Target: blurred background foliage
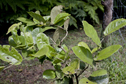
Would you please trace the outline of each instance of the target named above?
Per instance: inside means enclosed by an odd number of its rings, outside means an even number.
[[[82,20],[86,20],[91,23],[95,23],[99,24],[100,21],[102,17],[102,14],[104,10],[102,5],[101,4],[101,0],[84,0],[86,1],[80,0],[0,0],[0,28],[3,29],[4,29],[1,34],[4,34],[7,30],[10,25],[16,22],[18,17],[22,17],[29,18],[28,14],[26,13],[29,11],[34,11],[39,10],[41,13],[41,15],[49,15],[52,8],[53,7],[57,5],[63,5],[64,7],[64,11],[66,11],[66,12],[71,14],[70,21],[70,28],[80,28],[81,26],[81,22]]]

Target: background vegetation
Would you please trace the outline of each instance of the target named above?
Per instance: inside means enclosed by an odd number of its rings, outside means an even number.
[[[91,23],[95,23],[99,24],[100,21],[98,20],[102,18],[103,6],[101,4],[100,0],[84,0],[86,1],[80,0],[20,0],[22,1],[18,0],[0,0],[0,13],[1,11],[0,18],[0,28],[4,28],[3,32],[1,32],[1,35],[5,34],[9,26],[14,23],[17,22],[17,18],[22,16],[27,18],[28,17],[29,17],[28,13],[26,12],[30,11],[34,11],[39,10],[43,16],[45,15],[49,15],[52,7],[56,6],[57,5],[62,5],[64,6],[64,10],[69,13],[71,14],[70,21],[70,26],[72,26],[71,29],[82,27],[81,24],[82,26],[81,22],[82,20],[86,20],[90,22]]]

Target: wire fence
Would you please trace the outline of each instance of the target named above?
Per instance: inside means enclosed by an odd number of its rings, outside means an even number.
[[[113,19],[122,18],[126,18],[126,5],[125,7],[126,3],[126,0],[114,0],[113,8],[114,6],[113,10],[114,8],[113,15]]]
[[[113,20],[120,18],[126,18],[126,0],[114,0],[113,9]],[[124,32],[126,30],[126,25],[123,29],[125,29],[125,30],[122,31],[120,30],[119,29],[119,33],[124,43],[126,43],[126,42],[122,33],[122,32],[126,33]]]

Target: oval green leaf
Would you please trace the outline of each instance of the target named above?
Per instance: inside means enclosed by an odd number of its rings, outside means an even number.
[[[29,15],[34,18],[40,22],[46,22],[42,16],[36,13],[32,12],[28,12]]]
[[[33,40],[31,32],[26,32],[25,34],[25,38],[26,42],[28,45],[32,45],[33,44]]]
[[[113,21],[106,27],[106,28],[104,32],[105,37],[106,36],[117,30],[118,30],[126,25],[126,19],[117,19]]]
[[[44,45],[39,51],[34,54],[30,54],[32,55],[30,56],[39,57],[46,55],[47,51],[48,53],[49,47],[48,49],[47,45]]]
[[[35,23],[31,20],[23,17],[20,17],[16,19],[22,22],[27,23],[28,26],[35,25]]]
[[[113,45],[111,46],[110,46],[106,48],[99,52],[99,53],[95,59],[93,60],[97,60],[96,61],[105,59],[109,57],[117,51],[119,50],[119,48],[123,47],[120,45]]]
[[[95,77],[100,76],[107,75],[107,71],[103,69],[95,71],[89,76]]]
[[[44,27],[43,29],[42,27],[42,32],[44,32],[51,29],[57,29],[53,27]]]
[[[58,55],[57,54],[56,50],[52,47],[53,46],[47,45],[48,49],[48,53],[47,51],[46,55],[49,59],[53,59],[54,57],[54,56]]]
[[[101,48],[99,47],[94,48],[91,52],[92,54],[98,50],[99,49]]]
[[[55,64],[62,62],[63,62],[66,56],[61,54],[57,54],[54,59],[53,62]]]
[[[85,42],[80,42],[79,41],[78,46],[82,46],[89,50],[91,52],[90,48],[88,46]]]
[[[62,20],[68,16],[70,16],[70,14],[66,13],[59,13],[56,17],[54,21],[54,25],[55,24]]]
[[[68,74],[74,74],[75,73],[75,69],[73,67],[69,66],[66,67],[62,69],[63,73]]]
[[[87,36],[91,38],[98,46],[101,46],[100,38],[99,38],[97,33],[93,26],[88,23],[89,22],[83,21],[82,21],[84,28],[84,30]]]
[[[43,72],[43,78],[48,79],[54,79],[56,76],[55,71],[50,69]]]
[[[87,49],[81,46],[75,46],[73,47],[72,48],[72,49],[75,54],[79,59],[80,57],[80,61],[81,59],[82,61],[87,63],[93,66],[93,57],[90,51]]]
[[[9,33],[17,28],[19,28],[19,26],[23,23],[20,22],[18,23],[16,23],[10,26],[7,33],[5,34],[9,34]]]
[[[3,48],[0,44],[0,59],[6,62],[8,62],[12,64],[17,65],[21,63],[23,59],[22,57],[15,48],[12,47],[11,50],[9,45],[4,45]]]
[[[37,39],[36,43],[37,41],[37,46],[39,50],[45,45],[50,44],[49,42],[49,38],[43,33],[39,33],[37,36],[37,37],[36,41]]]
[[[31,35],[32,34],[34,44],[36,44],[37,35],[42,32],[42,28],[36,28],[32,31]]]
[[[74,59],[70,62],[70,66],[74,68],[74,70],[81,68],[80,67],[80,63],[79,59]]]
[[[99,84],[108,84],[109,80],[107,73],[107,71],[103,69],[95,71],[94,71],[88,79],[92,81],[97,82]]]
[[[13,38],[13,36],[9,36],[8,42],[9,40],[9,45],[13,46],[14,47],[18,46],[17,45]]]

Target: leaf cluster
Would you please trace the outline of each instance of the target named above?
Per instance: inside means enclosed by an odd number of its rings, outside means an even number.
[[[83,84],[87,83],[94,84],[100,84],[98,83],[105,84],[109,83],[109,79],[107,71],[103,69],[98,70],[94,70],[90,76],[86,78],[86,77],[83,78],[79,80],[80,75],[84,72],[85,72],[87,68],[91,67],[95,69],[96,69],[96,63],[101,61],[109,57],[116,52],[121,48],[121,45],[112,45],[104,49],[102,49],[100,38],[98,36],[96,31],[92,25],[85,21],[82,21],[83,27],[84,27],[84,31],[87,36],[92,39],[92,40],[97,46],[96,48],[92,49],[84,42],[80,42],[75,46],[72,47],[72,49],[69,49],[63,42],[68,34],[68,27],[70,19],[70,14],[62,12],[63,6],[61,5],[52,8],[50,16],[42,16],[40,12],[39,11],[33,12],[28,12],[28,13],[32,18],[32,20],[28,19],[29,18],[19,17],[17,20],[21,21],[18,23],[16,23],[9,27],[7,34],[11,33],[11,35],[9,38],[9,45],[6,45],[0,46],[0,59],[11,64],[12,65],[19,65],[24,59],[28,60],[36,58],[38,58],[41,63],[45,62],[43,61],[45,60],[49,60],[52,64],[54,67],[54,69],[49,69],[44,71],[43,74],[43,78],[49,79],[53,79],[55,80],[55,84],[73,84],[74,77],[76,79],[76,83],[79,84]],[[104,32],[104,37],[119,29],[124,26],[125,26],[126,20],[124,19],[118,19],[114,21],[113,21],[109,24]],[[55,29],[55,30],[53,38],[47,36],[44,32],[50,29]],[[72,50],[76,56],[76,58],[72,59],[71,60],[72,57],[69,52]],[[66,32],[64,37],[60,38],[60,32],[61,34],[63,30],[64,31]],[[8,67],[4,66],[0,66],[0,70],[4,69],[4,70]],[[20,34],[17,33],[18,29],[20,32]]]

